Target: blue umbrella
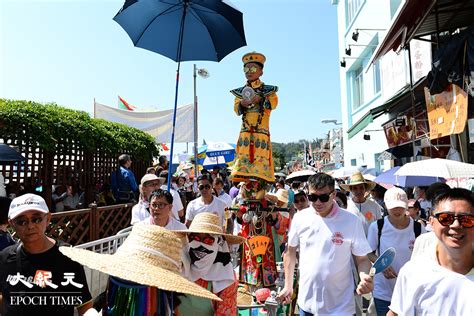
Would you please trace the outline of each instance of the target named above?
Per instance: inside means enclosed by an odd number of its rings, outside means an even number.
[[[135,46],[143,48],[160,54],[178,62],[177,71],[173,122],[170,157],[170,168],[172,163],[178,92],[180,63],[182,61],[200,60],[219,61],[234,50],[246,45],[242,16],[241,12],[220,0],[126,0],[124,5],[114,18],[128,34]],[[171,171],[169,172],[168,189],[170,184]]]
[[[392,168],[388,170],[376,177],[373,181],[379,183],[391,184],[403,187],[426,186],[428,186],[435,182],[439,182],[440,181],[444,182],[445,180],[440,177],[416,176],[399,176],[394,174],[401,167],[397,166]]]

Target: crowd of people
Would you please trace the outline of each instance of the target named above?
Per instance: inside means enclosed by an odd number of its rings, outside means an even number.
[[[130,169],[131,158],[122,154],[119,169],[112,176],[111,191],[116,201],[128,202],[136,198],[131,217],[132,232],[118,254],[108,258],[96,257],[84,250],[64,248],[65,244],[44,235],[52,214],[43,198],[34,194],[24,194],[12,200],[3,196],[0,200],[1,213],[0,234],[0,279],[3,312],[7,315],[24,315],[43,311],[51,315],[71,315],[75,306],[81,314],[117,310],[128,316],[144,309],[159,311],[159,315],[237,315],[237,295],[239,282],[252,284],[246,275],[238,274],[231,262],[232,252],[243,250],[239,245],[246,242],[241,211],[229,212],[242,203],[243,183],[230,183],[221,171],[205,171],[193,182],[185,173],[173,178],[168,191],[168,167],[166,159],[161,158],[159,165],[149,169],[138,183]],[[317,173],[305,181],[290,182],[278,177],[268,188],[264,199],[276,208],[287,212],[274,211],[266,221],[275,233],[274,247],[282,253],[285,274],[284,287],[277,293],[280,304],[290,303],[296,297],[300,315],[349,315],[365,313],[376,315],[474,315],[474,304],[470,298],[474,289],[474,197],[472,192],[437,182],[430,187],[405,188],[393,187],[385,189],[356,172],[346,181],[337,180],[324,173]],[[82,264],[109,274],[108,288],[101,303],[94,303],[88,289]],[[179,287],[165,283],[161,273],[157,279],[148,280],[138,277],[141,266],[137,260],[160,258],[159,268],[165,268],[176,283],[188,285]],[[396,256],[389,268],[374,276],[370,275],[371,265],[387,248],[395,248]],[[158,235],[175,246],[178,240],[179,252],[172,255],[150,242]],[[372,292],[372,299],[367,309],[360,295]],[[57,191],[57,203],[65,202],[64,193]]]

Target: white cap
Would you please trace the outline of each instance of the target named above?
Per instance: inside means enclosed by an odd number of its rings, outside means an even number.
[[[12,200],[9,210],[8,215],[9,219],[13,219],[25,212],[29,211],[34,210],[44,213],[49,213],[48,207],[45,201],[41,196],[29,193],[27,193],[16,198]]]
[[[403,207],[401,208],[407,209],[408,201],[407,195],[405,191],[400,188],[394,187],[392,187],[385,192],[384,198],[384,202],[387,209],[393,209],[399,207]]]

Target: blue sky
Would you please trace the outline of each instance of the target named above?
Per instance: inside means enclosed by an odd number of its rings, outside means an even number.
[[[173,107],[176,68],[177,64],[171,60],[155,53],[134,47],[126,32],[112,19],[123,4],[124,0],[0,0],[0,98],[31,100],[39,102],[55,102],[63,106],[92,113],[94,97],[100,103],[117,106],[117,94],[140,108],[165,110]],[[256,50],[265,54],[267,59],[262,79],[265,83],[279,86],[279,104],[271,118],[271,137],[273,142],[287,142],[320,137],[335,125],[320,124],[322,118],[340,118],[339,74],[336,7],[331,5],[329,0],[231,0],[232,4],[243,12],[247,46],[234,51],[220,62],[196,62],[198,67],[207,69],[211,76],[206,79],[198,78],[199,116],[199,140],[236,142],[242,119],[233,113],[233,97],[228,91],[245,83],[241,60],[243,53]],[[187,104],[193,101],[192,62],[181,63],[181,77],[178,104]]]

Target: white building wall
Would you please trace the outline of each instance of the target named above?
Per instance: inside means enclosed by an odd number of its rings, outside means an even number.
[[[380,166],[375,156],[388,148],[383,131],[369,132],[371,141],[363,140],[364,130],[381,130],[381,124],[388,120],[387,115],[382,115],[349,140],[347,131],[362,117],[371,109],[382,104],[381,89],[381,79],[380,88],[377,92],[374,87],[375,81],[374,66],[369,65],[369,61],[376,47],[368,47],[351,46],[352,53],[350,57],[344,53],[349,44],[364,45],[378,45],[383,39],[385,31],[359,30],[359,37],[356,43],[352,38],[353,32],[357,29],[382,29],[386,30],[390,27],[392,18],[397,8],[404,1],[398,0],[334,0],[330,2],[337,6],[338,24],[338,38],[341,62],[345,57],[346,67],[340,67],[341,104],[344,144],[344,166],[349,166],[355,162],[356,166],[366,165],[370,168],[377,167],[386,170],[386,166]],[[357,107],[354,99],[355,74],[362,69],[363,83],[363,102]],[[350,4],[358,6],[358,10],[352,14],[354,17],[350,22],[348,18],[350,14],[348,9]]]

